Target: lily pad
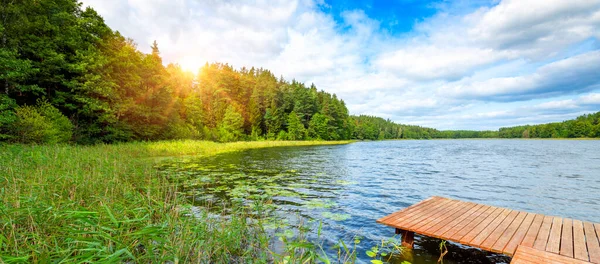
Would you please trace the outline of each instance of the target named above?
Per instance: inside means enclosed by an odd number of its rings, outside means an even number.
[[[328,212],[323,212],[322,215],[323,217],[334,220],[335,221],[343,221],[348,219],[351,218],[351,215],[347,214],[340,214]]]
[[[331,201],[326,201],[318,199],[314,199],[309,201],[304,204],[305,206],[312,209],[315,208],[330,208],[336,205],[336,203]]]

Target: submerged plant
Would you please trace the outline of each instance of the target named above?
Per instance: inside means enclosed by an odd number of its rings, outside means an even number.
[[[386,240],[384,238],[379,245],[373,246],[370,250],[366,251],[366,255],[372,259],[370,263],[377,264],[381,264],[389,261],[395,256],[399,256],[403,254],[404,250],[400,242],[395,236]],[[403,260],[402,264],[409,263],[409,262]]]
[[[448,253],[448,250],[446,246],[446,240],[442,240],[439,245],[440,255],[440,256],[437,262],[441,264],[443,264],[443,260],[444,256]]]

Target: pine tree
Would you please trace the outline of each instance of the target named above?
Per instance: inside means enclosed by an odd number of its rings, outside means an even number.
[[[290,140],[300,140],[305,139],[306,135],[306,130],[299,117],[296,113],[292,111],[288,116],[287,119],[287,124],[288,128],[287,133],[287,138]]]
[[[329,120],[326,116],[319,113],[317,113],[311,119],[309,124],[308,133],[311,138],[318,139],[327,140],[329,139],[328,128],[328,124]]]
[[[226,110],[224,118],[222,122],[219,127],[219,137],[220,141],[224,142],[228,142],[240,140],[242,136],[243,132],[243,118],[241,114],[231,105],[229,105]]]

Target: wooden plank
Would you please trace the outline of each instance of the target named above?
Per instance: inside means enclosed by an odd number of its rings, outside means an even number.
[[[535,241],[544,219],[544,215],[536,215],[533,222],[530,227],[525,237],[521,243],[519,244],[528,247],[533,247]]]
[[[393,222],[398,218],[404,215],[407,215],[413,212],[417,209],[428,204],[434,203],[441,199],[439,198],[441,197],[434,196],[429,198],[418,203],[412,205],[401,210],[384,217],[380,218],[375,222],[385,224],[392,222]]]
[[[562,229],[562,225],[563,219],[558,217],[554,217],[551,228],[550,233],[546,247],[546,251],[558,254],[560,250],[561,235]]]
[[[567,256],[571,258],[575,257],[574,256],[573,241],[573,236],[572,219],[564,218],[566,219],[563,219],[562,231],[560,249],[560,255]]]
[[[536,263],[534,264],[545,263],[568,264],[588,264],[588,262],[579,260],[556,254],[523,246],[519,246],[510,264]]]
[[[473,221],[474,226],[470,224],[465,228],[458,233],[456,235],[457,240],[461,243],[465,244],[470,241],[482,230],[491,222],[502,213],[505,209],[494,207],[490,207],[490,213],[485,215],[483,214],[476,220],[478,221]],[[463,232],[463,230],[466,231],[467,232]]]
[[[597,238],[600,242],[600,223],[595,223],[594,225],[597,237]]]
[[[465,206],[468,210],[468,208],[472,207],[473,203],[468,203],[462,202],[453,206],[442,212],[433,220],[426,224],[417,225],[413,226],[414,230],[419,230],[419,234],[430,235],[432,234],[426,231],[433,228],[434,228],[440,223],[445,221],[453,215],[460,213],[465,211]],[[436,228],[436,230],[438,229],[440,228]]]
[[[489,235],[512,211],[511,209],[499,208],[502,210],[495,217],[486,219],[477,227],[474,229],[461,240],[461,244],[463,240],[467,245],[477,245],[483,242]]]
[[[390,214],[381,218],[375,221],[378,223],[385,223],[389,221],[394,217],[396,217],[400,215],[409,213],[409,212],[414,210],[417,207],[423,206],[426,204],[434,202],[440,199],[441,198],[437,196],[433,196],[424,200],[412,205],[405,208],[392,214]]]
[[[589,222],[584,222],[584,231],[586,239],[586,243],[589,255],[589,258],[590,262],[595,263],[600,263],[600,242],[597,236],[596,231],[593,224]]]
[[[512,221],[508,227],[506,227],[504,232],[500,234],[493,245],[491,246],[490,251],[512,255],[515,251],[508,252],[504,252],[504,249],[511,240],[525,219],[529,214],[525,212],[519,212],[518,216]],[[524,235],[526,231],[524,231],[523,234]],[[533,217],[530,219],[533,220]]]
[[[574,253],[574,257],[581,260],[588,261],[589,259],[585,239],[584,229],[582,221],[578,220],[574,220],[573,223],[573,233]]]
[[[541,250],[545,250],[546,248],[549,237],[553,219],[554,217],[549,216],[545,216],[541,227],[538,234],[533,248],[536,249]]]
[[[416,233],[444,239],[484,249],[489,251],[513,255],[513,263],[584,263],[588,261],[600,264],[600,224],[596,224],[574,220],[536,214],[439,197],[433,197],[379,219],[377,223],[382,223],[411,234]]]
[[[389,224],[393,226],[405,228],[407,224],[416,219],[432,212],[432,211],[442,207],[446,204],[452,202],[447,199],[441,199],[435,203],[429,204],[422,206],[407,214],[403,215],[399,217],[394,221]]]
[[[504,253],[501,251],[493,251],[493,246],[501,237],[504,233],[508,231],[508,228],[513,224],[511,223],[516,222],[519,217],[522,216],[519,221],[517,228],[524,218],[525,212],[512,211],[490,234],[480,245],[479,247],[486,250],[495,252],[500,253]],[[509,240],[512,236],[512,232],[508,238]],[[506,242],[502,245],[502,249],[505,246]]]
[[[426,223],[437,217],[439,213],[444,211],[458,203],[460,201],[453,200],[449,200],[444,203],[440,203],[439,205],[434,207],[428,208],[419,215],[409,219],[406,219],[398,224],[398,226],[401,226],[401,229],[415,231],[411,227],[420,223],[424,222]]]
[[[436,206],[436,203],[443,203],[447,201],[445,200],[439,200],[435,203],[431,202],[422,204],[420,206],[412,208],[411,210],[408,210],[400,214],[395,215],[395,217],[391,218],[390,218],[384,222],[384,224],[395,227],[397,227],[397,224],[400,223],[406,219],[410,219],[412,217],[418,216],[421,212],[430,207],[427,206]]]
[[[440,208],[437,209],[439,210],[432,211],[432,213],[427,216],[422,217],[421,219],[407,225],[407,227],[420,233],[420,229],[425,226],[428,226],[431,222],[436,220],[440,218],[446,214],[447,213],[455,210],[459,208],[462,202],[458,201],[451,201],[451,202]]]
[[[416,206],[408,208],[404,210],[403,210],[393,218],[389,219],[386,220],[387,223],[391,223],[396,222],[400,218],[404,217],[408,217],[415,214],[424,209],[428,207],[447,200],[440,197],[434,197],[431,200],[416,204]]]
[[[452,240],[458,242],[461,238],[472,230],[476,226],[488,216],[498,208],[485,205],[476,212],[466,218],[458,224],[456,225],[454,229],[445,231],[441,236],[443,238],[448,240]]]
[[[532,224],[537,214],[527,213],[524,219],[505,246],[501,251],[508,255],[512,256],[518,247],[524,239]],[[497,251],[500,245],[498,241],[496,246],[495,244],[494,247]]]
[[[480,214],[486,210],[488,206],[478,204],[472,208],[466,213],[455,219],[450,223],[444,226],[435,232],[443,239],[447,239],[446,233],[450,231],[457,231],[461,229]]]
[[[407,226],[407,224],[420,218],[431,213],[439,208],[440,208],[453,201],[449,199],[440,199],[438,202],[421,206],[417,208],[412,212],[408,214],[400,216],[399,218],[394,221],[389,223],[389,225],[403,229]]]
[[[463,205],[461,207],[450,215],[449,215],[444,219],[434,222],[430,223],[430,227],[426,229],[421,229],[421,234],[426,235],[433,235],[438,234],[440,229],[445,226],[455,226],[451,223],[453,223],[462,216],[468,215],[470,211],[474,208],[478,207],[478,205],[474,203],[466,203]]]

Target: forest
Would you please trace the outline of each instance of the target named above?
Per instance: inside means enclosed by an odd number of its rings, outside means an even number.
[[[349,139],[370,140],[393,139],[554,137],[599,137],[598,113],[563,122],[544,125],[503,128],[498,131],[441,131],[431,128],[398,124],[382,118],[364,115],[352,116],[341,98],[310,85],[276,76],[267,69],[253,67],[237,69],[226,63],[207,63],[196,74],[185,71],[177,64],[164,65],[158,44],[154,42],[150,55],[139,51],[134,41],[109,28],[97,12],[75,0],[15,0],[3,3],[0,9],[0,141],[22,143],[70,143],[85,144],[176,139],[198,139],[225,142],[244,140],[345,140]]]
[[[596,138],[600,137],[600,111],[592,114],[585,114],[574,119],[561,122],[550,123],[546,124],[534,125],[518,126],[499,129],[498,136],[502,138]]]

